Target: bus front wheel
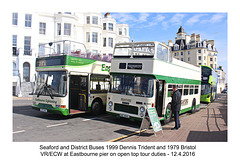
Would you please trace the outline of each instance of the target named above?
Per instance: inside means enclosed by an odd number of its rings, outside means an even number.
[[[92,110],[91,111],[93,115],[97,115],[101,114],[103,110],[103,106],[101,102],[102,101],[97,100],[93,102],[92,106]]]

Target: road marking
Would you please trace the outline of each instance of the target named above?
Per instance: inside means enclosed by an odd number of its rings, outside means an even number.
[[[114,142],[128,137],[139,133],[142,132],[146,131],[146,129],[144,129],[140,131],[137,131],[133,133],[126,135],[122,136],[118,138],[107,141],[108,142]]]
[[[83,122],[96,119],[98,117],[93,117],[95,118],[84,119],[81,121],[85,121]]]
[[[21,131],[16,131],[12,133],[15,134],[25,132],[25,130],[19,130]]]
[[[69,124],[66,122],[64,123],[51,125],[46,126],[47,128],[52,127],[60,126]]]

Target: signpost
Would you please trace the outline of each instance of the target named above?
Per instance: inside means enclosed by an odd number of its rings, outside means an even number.
[[[145,129],[149,129],[150,125],[151,122],[152,126],[152,127],[154,131],[155,136],[156,136],[156,132],[160,131],[161,129],[162,131],[162,127],[158,117],[158,115],[156,111],[155,107],[150,107],[152,108],[148,108],[145,113],[145,115],[143,119],[141,124],[140,131],[141,133],[141,130]],[[140,136],[140,133],[139,134]]]

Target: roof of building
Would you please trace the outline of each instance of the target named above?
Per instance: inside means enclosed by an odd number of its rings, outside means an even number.
[[[182,27],[181,25],[180,28],[178,30],[177,34],[180,33],[185,33],[183,28]]]

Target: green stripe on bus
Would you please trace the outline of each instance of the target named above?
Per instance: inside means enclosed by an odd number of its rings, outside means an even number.
[[[168,83],[179,84],[192,84],[199,85],[201,84],[201,80],[195,80],[182,78],[174,77],[167,76],[155,75],[156,79],[164,80]]]
[[[201,80],[197,80],[182,78],[167,76],[158,75],[152,74],[143,74],[127,73],[128,74],[124,73],[118,73],[112,72],[109,74],[113,75],[112,74],[122,75],[120,74],[129,75],[135,75],[142,76],[155,77],[155,78],[160,80],[164,80],[168,83],[177,84],[188,84],[201,85]]]

